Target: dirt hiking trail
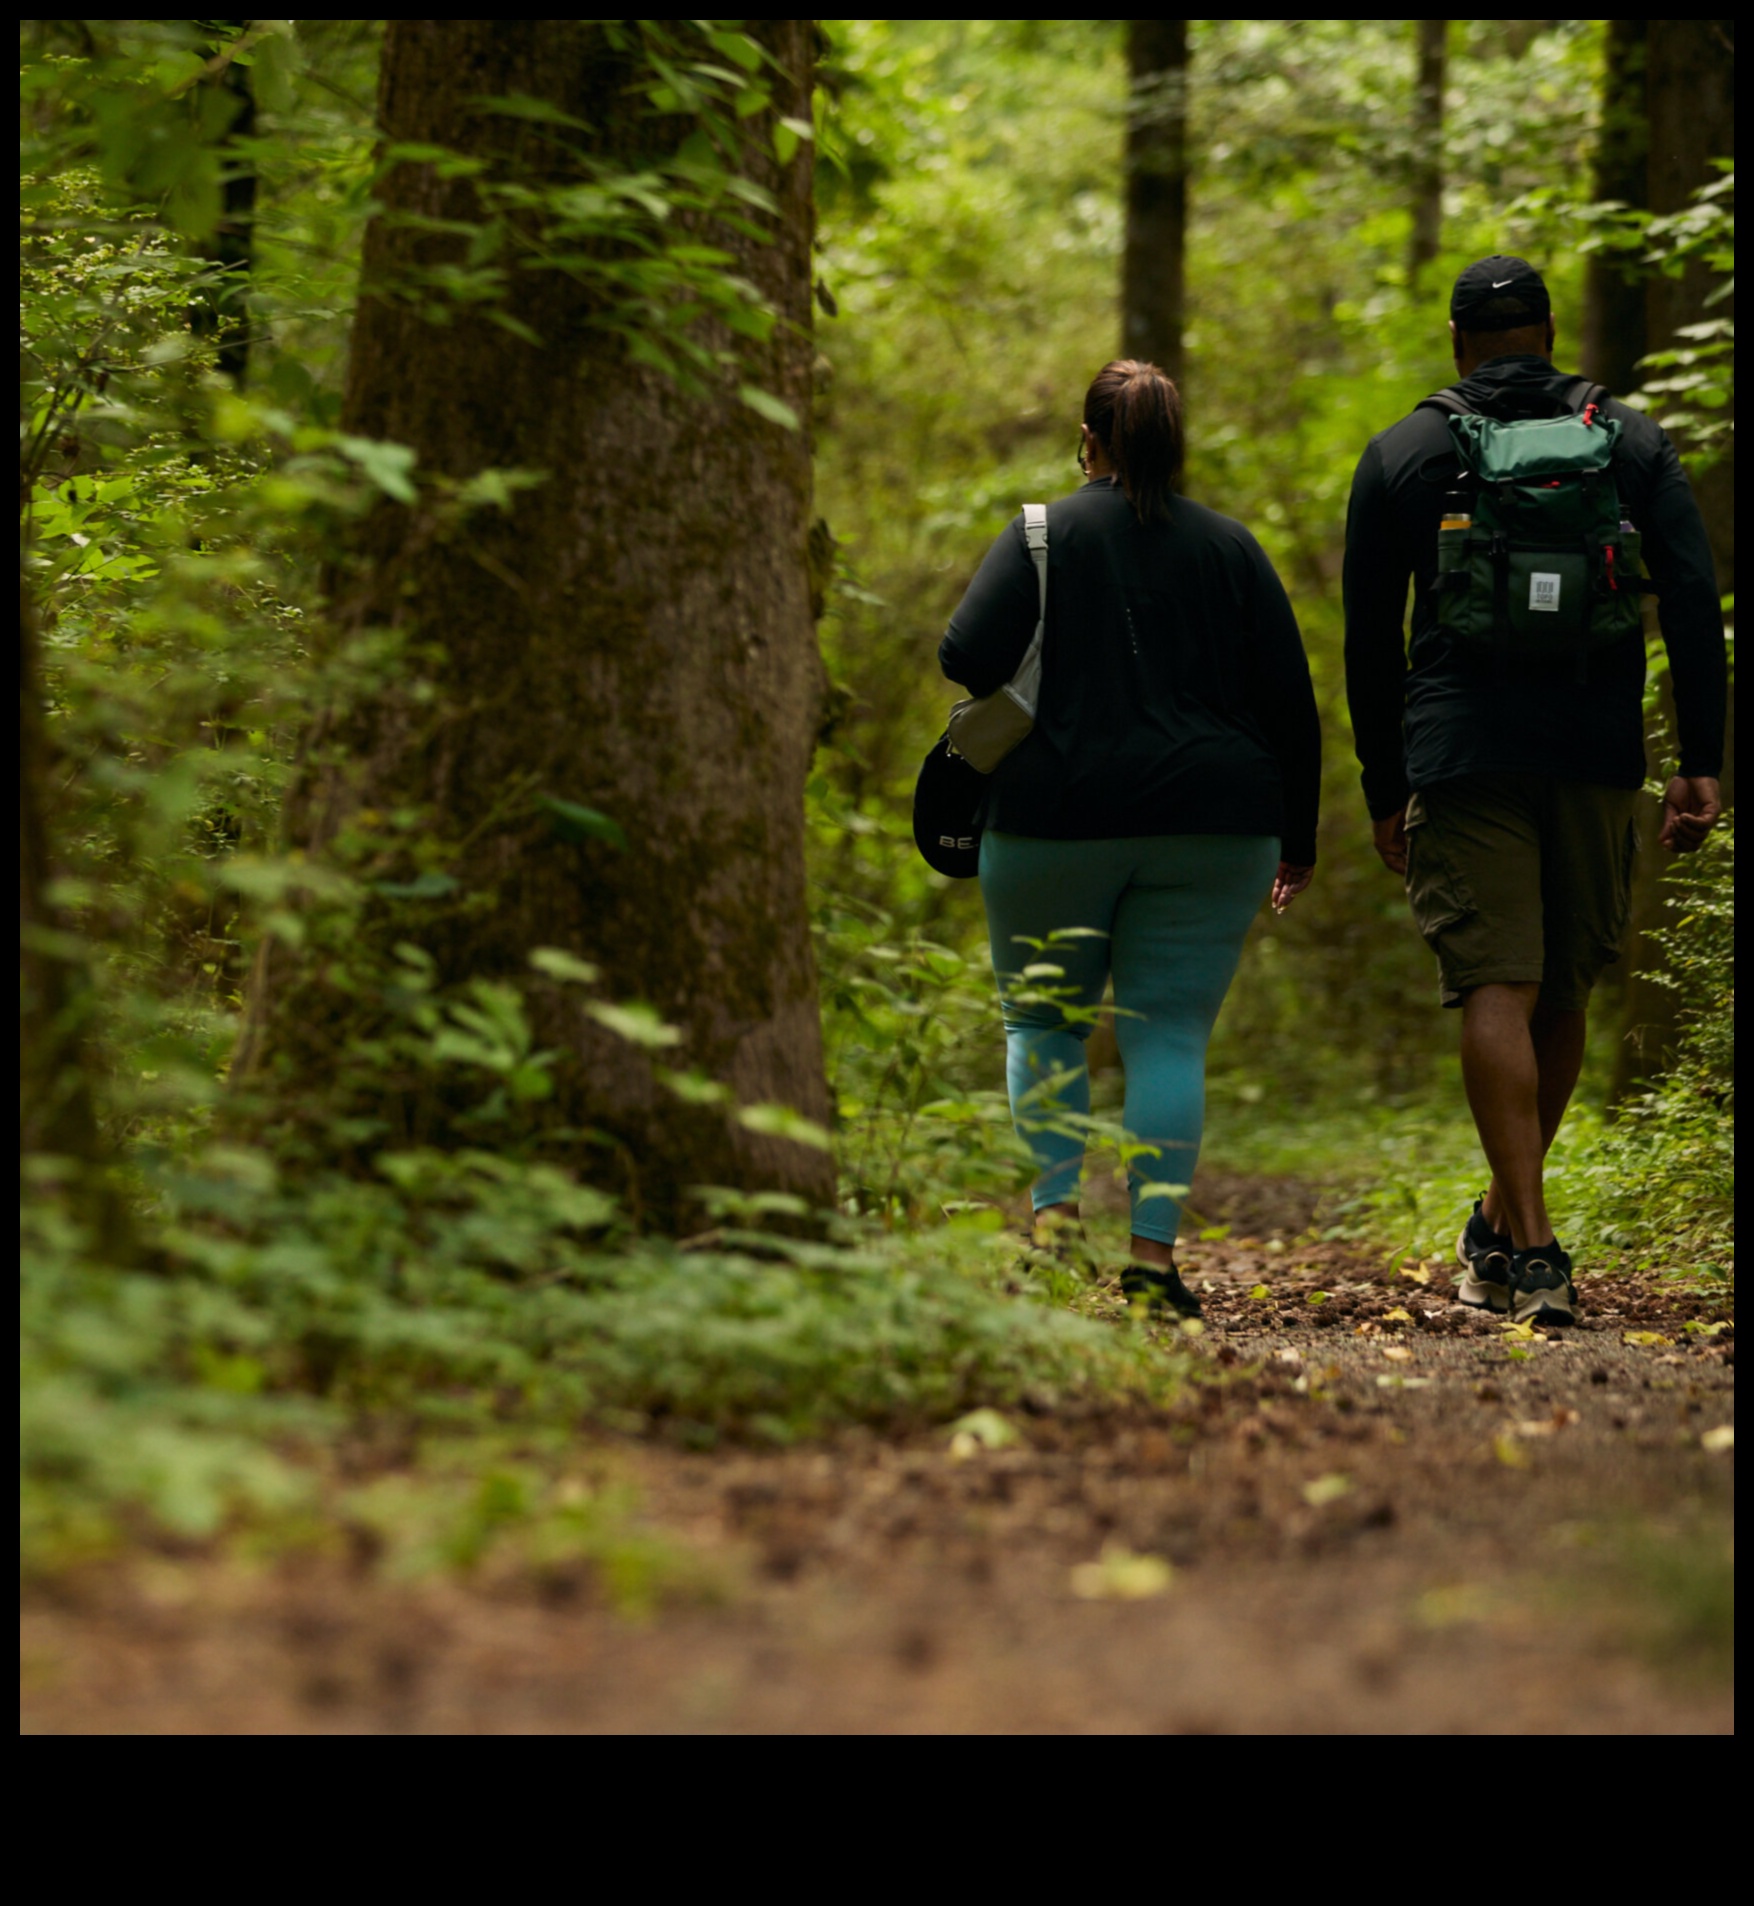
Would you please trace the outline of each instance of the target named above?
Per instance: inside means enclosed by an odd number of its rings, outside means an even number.
[[[22,1713],[26,1732],[1729,1732],[1734,1329],[1726,1305],[1649,1278],[1587,1279],[1579,1329],[1530,1339],[1450,1302],[1450,1264],[1403,1267],[1304,1235],[1309,1213],[1298,1187],[1206,1180],[1196,1196],[1232,1233],[1183,1250],[1184,1274],[1208,1306],[1199,1373],[1168,1412],[1012,1413],[990,1435],[848,1436],[827,1447],[699,1454],[606,1441],[580,1453],[585,1472],[633,1482],[650,1524],[699,1559],[703,1592],[666,1599],[643,1621],[613,1612],[590,1574],[386,1584],[365,1560],[300,1559],[254,1568],[201,1555],[136,1557],[31,1593],[22,1614]]]

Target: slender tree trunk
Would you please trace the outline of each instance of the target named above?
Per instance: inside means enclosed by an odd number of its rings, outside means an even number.
[[[56,1189],[88,1230],[96,1255],[110,1262],[126,1262],[135,1255],[126,1211],[108,1179],[107,1154],[96,1115],[87,1040],[93,995],[82,951],[48,896],[52,865],[42,797],[49,765],[38,666],[38,634],[33,602],[21,574],[20,671],[20,1155],[32,1159],[40,1175],[35,1190]]]
[[[1445,88],[1448,22],[1444,20],[1416,20],[1417,72],[1413,126],[1412,218],[1408,260],[1410,285],[1437,258],[1441,246],[1443,97]]]
[[[211,236],[200,245],[201,254],[222,271],[218,283],[197,297],[189,309],[189,323],[196,335],[215,338],[219,369],[241,390],[247,377],[252,319],[247,307],[252,275],[257,173],[254,158],[236,144],[255,135],[255,100],[248,66],[230,61],[214,81],[234,103],[235,114],[221,149],[221,217]],[[216,35],[220,47],[241,37],[249,28],[249,21],[203,22],[203,29]]]
[[[1127,212],[1123,282],[1123,355],[1156,363],[1180,386],[1183,376],[1187,154],[1188,23],[1184,20],[1135,20],[1128,22],[1130,94],[1126,158]]]
[[[1716,176],[1710,161],[1734,154],[1734,21],[1651,19],[1648,24],[1646,83],[1649,209],[1660,214],[1681,210],[1696,189]],[[1662,958],[1649,935],[1664,922],[1668,904],[1661,877],[1668,859],[1656,841],[1655,808],[1646,803],[1627,960],[1623,1032],[1611,1092],[1618,1098],[1659,1067],[1675,1043],[1680,996],[1651,977]],[[1645,349],[1658,351],[1682,342],[1681,328],[1708,317],[1733,315],[1728,299],[1707,307],[1706,300],[1721,282],[1702,263],[1691,262],[1678,279],[1655,274],[1645,286]],[[1734,500],[1733,449],[1727,449],[1716,463],[1692,479],[1715,558],[1720,593],[1734,589]],[[1727,799],[1734,799],[1733,752],[1726,752],[1723,788]],[[1660,773],[1669,772],[1669,761],[1652,755]],[[1662,746],[1671,758],[1674,744],[1671,729]],[[1733,749],[1733,684],[1728,747]]]
[[[1593,193],[1596,201],[1617,201],[1635,209],[1648,206],[1646,68],[1648,21],[1612,20],[1607,23],[1601,102],[1601,124],[1593,171]],[[1597,251],[1587,259],[1579,359],[1582,372],[1621,396],[1632,392],[1641,380],[1636,366],[1646,351],[1645,275],[1634,255]]]
[[[519,335],[467,310],[439,326],[387,291],[414,266],[457,260],[462,243],[413,221],[478,217],[472,185],[407,164],[391,172],[365,242],[365,280],[343,417],[347,432],[412,446],[427,483],[514,466],[548,473],[511,507],[444,528],[424,506],[379,505],[359,529],[332,591],[341,632],[397,624],[427,649],[430,699],[387,689],[313,739],[290,813],[295,843],[320,852],[346,827],[417,807],[461,889],[413,935],[404,909],[367,913],[360,936],[368,953],[417,936],[445,981],[511,979],[527,990],[538,1045],[562,1052],[541,1129],[573,1131],[578,1164],[656,1226],[691,1223],[690,1186],[778,1187],[827,1205],[833,1168],[822,1151],[739,1127],[722,1109],[685,1103],[656,1080],[653,1056],[598,1024],[579,990],[535,979],[530,950],[554,946],[601,967],[600,1000],[646,1000],[682,1035],[656,1062],[723,1082],[740,1102],[779,1102],[826,1124],[827,1101],[804,877],[803,789],[823,689],[807,567],[810,442],[727,397],[686,397],[593,324],[595,293],[556,270],[512,271],[503,308]],[[647,112],[627,60],[592,21],[391,21],[383,50],[380,120],[389,143],[430,142],[513,165],[524,179],[577,179],[579,142],[592,157],[631,166],[680,131]],[[749,376],[809,417],[812,205],[809,144],[783,168],[770,157],[775,113],[808,116],[814,31],[808,21],[760,21],[748,28],[775,58],[775,109],[746,121],[750,172],[779,202],[765,242],[716,228],[712,234],[782,317]],[[319,1090],[348,1007],[329,963],[273,950],[260,960],[244,1063],[276,1061],[293,1082]],[[560,139],[529,122],[482,114],[478,100],[518,95],[549,103],[593,131]],[[603,811],[626,831],[626,848],[581,835],[550,802]]]

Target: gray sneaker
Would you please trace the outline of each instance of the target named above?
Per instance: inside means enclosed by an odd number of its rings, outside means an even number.
[[[1571,1276],[1572,1264],[1568,1254],[1556,1244],[1516,1252],[1513,1259],[1511,1291],[1513,1321],[1548,1328],[1569,1326],[1576,1322],[1579,1305]]]
[[[1508,1247],[1510,1240],[1491,1230],[1481,1217],[1479,1200],[1457,1241],[1457,1257],[1465,1275],[1456,1280],[1457,1298],[1462,1304],[1503,1314],[1509,1312],[1511,1304],[1512,1253]]]

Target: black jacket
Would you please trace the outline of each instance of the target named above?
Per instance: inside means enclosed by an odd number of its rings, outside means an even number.
[[[1244,527],[1182,497],[1172,498],[1169,521],[1142,526],[1120,489],[1104,479],[1048,506],[1049,580],[1042,688],[1035,730],[993,773],[983,817],[990,829],[1039,838],[1093,839],[1193,833],[1280,837],[1282,858],[1294,865],[1314,864],[1321,738],[1306,658],[1286,594],[1262,549]],[[1026,650],[1037,619],[1039,589],[1019,516],[989,549],[938,650],[943,673],[979,696],[1009,681]]]
[[[1442,501],[1458,470],[1444,414],[1424,408],[1372,438],[1357,467],[1348,512],[1344,577],[1347,689],[1366,802],[1374,819],[1397,812],[1412,791],[1467,774],[1520,771],[1632,789],[1643,782],[1644,645],[1634,639],[1592,657],[1585,682],[1576,683],[1568,663],[1545,669],[1515,668],[1462,651],[1438,631],[1432,595]],[[1723,625],[1706,531],[1673,445],[1655,421],[1612,399],[1606,413],[1624,426],[1614,466],[1623,510],[1642,534],[1645,566],[1658,591],[1659,622],[1671,669],[1679,729],[1680,773],[1716,776],[1721,769],[1726,701],[1726,663]],[[1503,419],[1560,415],[1583,380],[1534,355],[1490,359],[1455,389],[1481,412]],[[1410,654],[1402,638],[1409,577],[1414,584]]]

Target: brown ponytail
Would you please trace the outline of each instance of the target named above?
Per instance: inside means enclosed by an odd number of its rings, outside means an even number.
[[[1116,469],[1122,489],[1142,522],[1165,520],[1174,484],[1182,468],[1184,447],[1182,404],[1176,385],[1155,365],[1131,359],[1111,361],[1100,371],[1087,392],[1083,419]]]

